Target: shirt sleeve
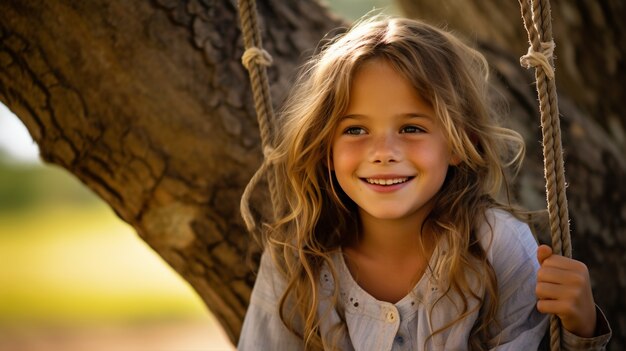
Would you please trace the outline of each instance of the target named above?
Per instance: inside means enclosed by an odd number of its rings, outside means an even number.
[[[286,328],[277,312],[279,301],[285,288],[285,282],[277,271],[267,250],[262,256],[258,274],[252,293],[249,306],[245,316],[237,349],[242,351],[251,350],[303,350],[302,340]]]
[[[535,293],[536,277],[539,265],[536,259],[537,244],[528,226],[508,213],[503,211],[487,212],[487,223],[481,230],[481,240],[486,250],[488,258],[496,274],[499,294],[497,317],[499,324],[490,328],[491,339],[487,342],[491,350],[537,350],[548,326],[548,318],[536,309],[536,297]]]
[[[609,341],[612,334],[609,324],[603,312],[596,306],[597,319],[595,337],[586,338],[580,337],[570,332],[564,328],[561,328],[561,345],[564,351],[570,351],[586,350],[595,351],[604,351]]]
[[[489,231],[485,232],[485,228],[481,240],[489,240],[482,243],[487,249],[488,257],[496,273],[498,284],[499,297],[498,312],[499,328],[492,329],[494,337],[490,340],[490,344],[498,345],[490,349],[499,351],[508,350],[537,350],[544,335],[549,340],[548,330],[549,322],[549,315],[541,314],[536,308],[537,297],[535,291],[539,264],[536,258],[537,244],[528,226],[511,215],[502,211],[494,211],[488,217]],[[584,338],[577,336],[562,328],[561,333],[561,346],[564,351],[593,350],[605,350],[612,332],[602,311],[598,307],[596,332],[596,336],[589,338]],[[484,233],[493,232],[492,238]]]

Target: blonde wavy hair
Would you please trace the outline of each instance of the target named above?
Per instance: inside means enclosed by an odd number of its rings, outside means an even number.
[[[346,32],[322,44],[321,50],[306,63],[280,115],[279,143],[270,157],[276,168],[280,193],[285,196],[286,206],[277,211],[277,220],[266,227],[262,239],[288,284],[279,304],[280,317],[288,328],[302,338],[306,349],[333,349],[341,330],[345,331],[345,324],[336,326],[334,336],[320,335],[320,322],[326,314],[317,315],[320,298],[319,275],[323,264],[327,265],[337,281],[331,256],[359,232],[358,208],[342,191],[329,167],[333,137],[338,121],[348,106],[351,84],[356,71],[367,61],[375,59],[384,60],[410,82],[420,96],[432,105],[452,151],[462,161],[456,166],[451,166],[442,189],[435,197],[434,206],[426,221],[437,237],[447,243],[448,248],[443,257],[444,276],[449,283],[445,293],[457,293],[463,298],[464,311],[456,321],[437,330],[432,335],[439,333],[478,309],[480,317],[472,329],[468,346],[472,349],[484,349],[490,328],[497,326],[496,317],[498,298],[495,274],[476,236],[477,229],[485,220],[485,210],[492,207],[513,208],[497,201],[506,185],[505,169],[511,166],[516,172],[524,155],[524,143],[519,133],[497,126],[488,96],[488,66],[483,56],[451,34],[424,23],[408,19],[375,17],[359,22]],[[479,277],[486,289],[483,296],[471,289],[467,276],[468,272]],[[338,309],[338,287],[335,283],[332,308]],[[469,309],[468,294],[479,302],[477,307]],[[338,311],[342,321],[344,311]]]

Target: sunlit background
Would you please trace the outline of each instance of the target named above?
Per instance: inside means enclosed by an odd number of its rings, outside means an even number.
[[[130,350],[134,351],[209,350],[230,350],[234,349],[215,320],[188,284],[182,279],[97,197],[73,176],[57,166],[41,164],[38,149],[22,122],[0,103],[0,351],[67,351]],[[328,2],[334,11],[350,19],[354,19],[375,8],[386,8],[385,13],[396,13],[387,1],[336,0]]]
[[[228,350],[230,346],[220,329],[188,285],[146,245],[136,235],[130,227],[117,218],[106,205],[66,171],[55,166],[43,165],[38,158],[38,150],[21,122],[0,104],[0,351],[51,350]]]

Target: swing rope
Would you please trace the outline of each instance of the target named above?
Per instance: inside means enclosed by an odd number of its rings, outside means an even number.
[[[272,172],[267,172],[270,167],[270,155],[273,150],[273,141],[272,124],[275,120],[266,69],[273,61],[271,55],[263,49],[257,17],[256,1],[252,0],[240,0],[238,4],[240,23],[242,29],[245,49],[242,59],[242,63],[249,72],[250,79],[260,132],[262,149],[264,154],[263,163],[250,180],[245,189],[240,202],[240,210],[248,231],[253,232],[258,229],[250,209],[249,202],[252,192],[263,176],[268,173],[268,179],[272,209],[277,211],[279,198],[275,177]]]
[[[546,180],[546,191],[553,252],[571,258],[571,244],[564,166],[558,105],[555,79],[553,54],[555,46],[552,33],[551,10],[549,0],[519,0],[523,22],[528,35],[530,46],[527,54],[521,57],[520,64],[525,68],[535,67],[535,76],[540,108],[544,162],[544,176]],[[560,350],[560,320],[553,314],[550,319],[550,350]]]
[[[527,54],[521,57],[520,64],[525,68],[535,67],[535,75],[540,108],[544,162],[544,174],[546,181],[546,193],[553,250],[555,254],[571,257],[571,245],[567,199],[565,191],[566,187],[558,105],[555,79],[553,54],[555,46],[552,33],[551,12],[549,0],[519,0],[522,17],[530,45]],[[247,185],[241,198],[240,211],[249,232],[257,231],[257,226],[249,208],[249,200],[252,192],[262,177],[271,168],[270,155],[273,150],[272,124],[275,120],[270,94],[266,68],[272,64],[272,57],[262,47],[255,0],[239,0],[238,5],[245,49],[242,61],[249,73],[260,132],[264,157],[264,161]],[[550,350],[560,350],[560,320],[553,314],[550,320]],[[274,172],[269,172],[268,177],[272,208],[276,213],[279,199]]]

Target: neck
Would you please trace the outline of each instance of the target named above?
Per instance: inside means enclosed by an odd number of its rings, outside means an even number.
[[[418,215],[397,219],[381,219],[372,217],[365,213],[361,213],[362,232],[358,240],[353,246],[357,250],[362,254],[373,258],[378,257],[394,258],[400,261],[412,257],[417,257],[425,254],[429,251],[431,241],[427,233],[426,228],[422,228],[425,217],[424,215]]]

